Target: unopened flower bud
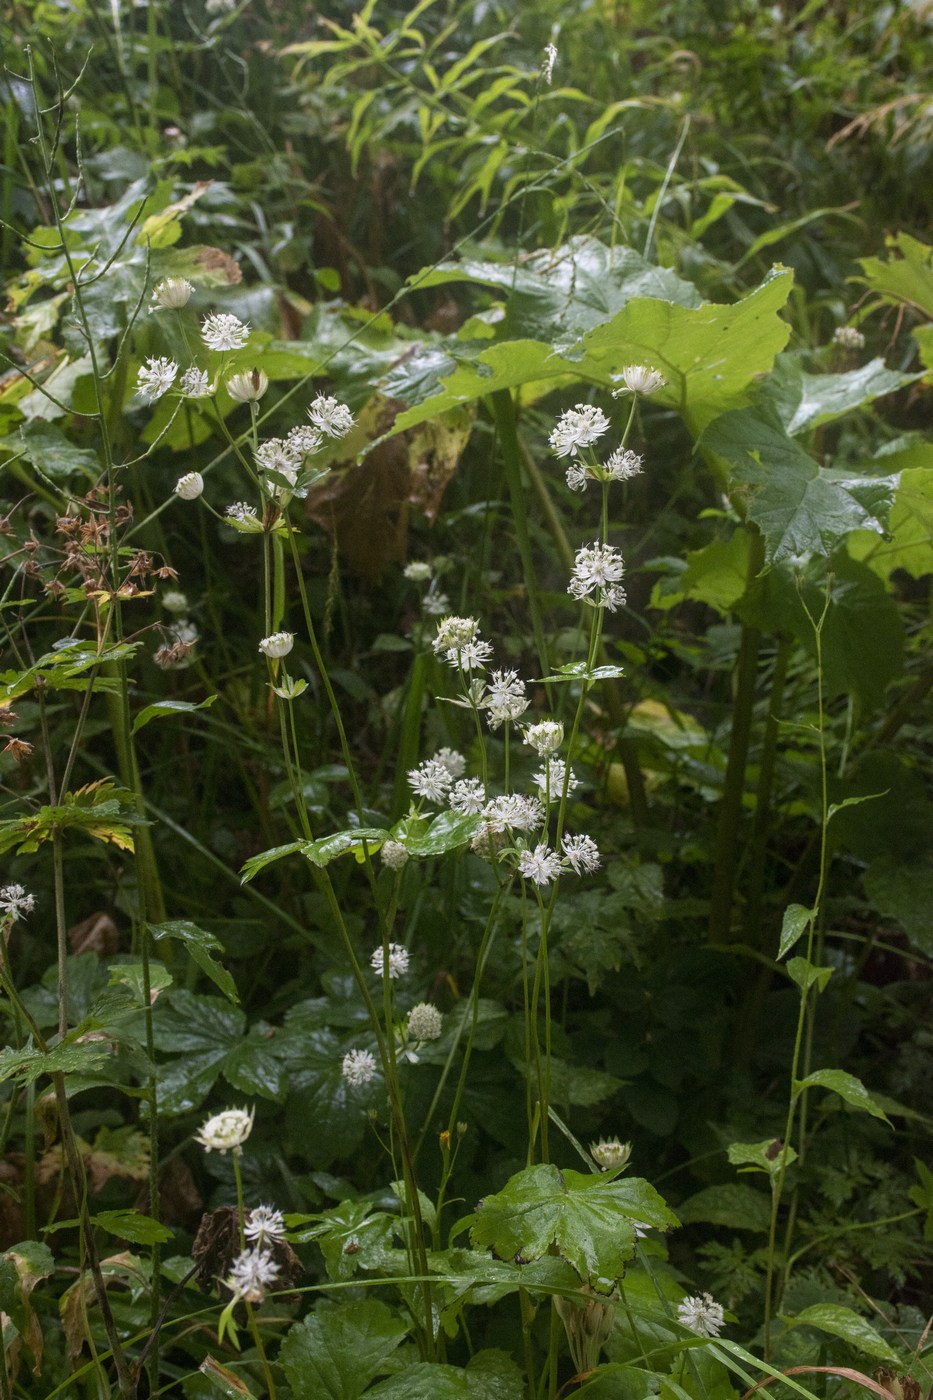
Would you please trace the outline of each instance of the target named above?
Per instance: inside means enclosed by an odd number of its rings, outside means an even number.
[[[280,631],[262,639],[259,645],[259,650],[269,659],[274,660],[283,658],[289,654],[293,647],[294,635],[286,631]]]
[[[179,478],[174,489],[176,495],[186,501],[192,501],[201,496],[204,486],[203,477],[197,471],[186,474]]]
[[[268,387],[268,377],[263,371],[255,369],[234,374],[227,382],[226,386],[228,394],[236,401],[245,403],[257,401],[262,398]]]

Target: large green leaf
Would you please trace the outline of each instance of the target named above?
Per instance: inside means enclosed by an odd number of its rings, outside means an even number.
[[[23,1084],[33,1083],[41,1075],[78,1073],[85,1074],[99,1070],[110,1055],[110,1044],[101,1042],[81,1043],[64,1041],[44,1053],[32,1047],[16,1050],[11,1047],[0,1048],[0,1083],[12,1078]]]
[[[795,1316],[784,1320],[791,1326],[810,1326],[843,1339],[858,1350],[881,1360],[900,1362],[898,1354],[867,1321],[849,1308],[838,1304],[820,1303],[809,1306]]]
[[[885,300],[918,308],[933,319],[933,248],[908,234],[901,232],[888,237],[885,242],[892,255],[886,259],[870,257],[859,260],[864,275],[862,279],[867,287]]]
[[[310,1316],[290,1329],[281,1349],[280,1360],[291,1387],[293,1400],[358,1400],[404,1339],[408,1329],[406,1323],[385,1304],[373,1298],[365,1298],[328,1310],[319,1308]]]
[[[498,1194],[485,1197],[471,1223],[470,1237],[474,1248],[492,1248],[502,1260],[519,1256],[527,1262],[546,1254],[553,1246],[573,1266],[581,1278],[619,1278],[634,1251],[634,1223],[666,1229],[679,1223],[657,1192],[643,1179],[611,1180],[542,1164],[518,1172]]]
[[[764,404],[725,413],[708,427],[702,437],[702,446],[727,462],[734,477],[753,488],[747,511],[749,519],[760,526],[769,561],[832,553],[854,529],[884,532],[898,482],[897,476],[865,476],[820,467],[788,434],[772,406]]]
[[[768,388],[768,396],[775,405],[779,417],[789,434],[794,435],[833,420],[882,396],[893,392],[921,376],[914,374],[903,374],[888,369],[881,358],[875,358],[859,368],[842,373],[808,374],[802,369],[799,359],[785,355],[778,357]]]
[[[811,1072],[802,1080],[796,1082],[794,1090],[798,1093],[806,1088],[820,1087],[835,1093],[850,1105],[890,1124],[885,1112],[875,1100],[860,1079],[846,1071],[835,1069],[825,1069]]]

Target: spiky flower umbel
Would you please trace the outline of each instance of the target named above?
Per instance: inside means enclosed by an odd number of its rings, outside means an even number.
[[[216,1150],[223,1154],[232,1149],[238,1152],[252,1131],[255,1109],[249,1110],[236,1108],[225,1110],[207,1119],[194,1137],[207,1151]]]
[[[718,1336],[724,1324],[724,1311],[722,1305],[716,1302],[707,1291],[699,1295],[685,1297],[678,1307],[678,1321],[684,1326],[701,1336],[711,1338]]]
[[[591,445],[608,430],[610,424],[603,411],[594,405],[578,404],[572,409],[568,410],[561,416],[549,437],[549,444],[558,457],[571,456],[578,456],[583,449]]]

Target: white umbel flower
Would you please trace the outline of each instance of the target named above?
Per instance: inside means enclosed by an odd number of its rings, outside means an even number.
[[[248,1112],[244,1109],[228,1109],[208,1118],[194,1138],[208,1151],[216,1150],[223,1154],[232,1149],[237,1153],[252,1131],[255,1109]]]
[[[409,1037],[413,1040],[424,1042],[438,1039],[442,1032],[443,1016],[436,1006],[429,1003],[419,1003],[409,1011],[407,1022],[407,1029]]]
[[[591,545],[583,546],[577,553],[568,592],[577,599],[590,601],[595,607],[605,607],[612,611],[626,602],[626,593],[621,581],[624,571],[624,562],[620,551],[612,546],[595,542]]]
[[[542,887],[551,884],[561,873],[561,861],[557,853],[542,843],[536,846],[533,851],[527,850],[520,853],[517,872],[525,878]]]
[[[343,1056],[341,1068],[342,1077],[352,1086],[357,1087],[370,1083],[376,1075],[376,1062],[371,1052],[367,1050],[352,1049]]]
[[[527,710],[529,703],[525,693],[525,683],[519,679],[517,670],[493,670],[486,694],[480,703],[487,711],[487,719],[490,729],[494,730],[504,723],[516,720]]]
[[[484,664],[492,655],[492,646],[478,637],[479,622],[475,619],[447,616],[438,625],[437,635],[431,645],[436,655],[442,657],[450,665],[466,671],[484,668]]]
[[[623,384],[613,393],[617,396],[627,393],[643,395],[650,395],[664,386],[667,382],[663,375],[652,367],[644,365],[628,365],[622,371]]]
[[[167,590],[162,596],[162,606],[169,612],[175,615],[183,616],[187,614],[189,607],[186,595],[178,590]]]
[[[434,760],[442,764],[450,774],[452,779],[459,779],[466,769],[466,758],[457,751],[446,746],[436,751],[433,756]]]
[[[566,411],[557,422],[549,437],[549,444],[558,457],[579,455],[582,449],[591,445],[608,430],[610,424],[603,411],[594,405],[578,404],[574,408]]]
[[[835,329],[833,336],[833,343],[847,349],[863,349],[865,344],[865,335],[854,326],[842,326]]]
[[[393,840],[386,840],[380,850],[380,855],[383,862],[390,870],[398,870],[403,868],[410,858],[409,853],[403,843]]]
[[[524,732],[524,742],[531,747],[541,756],[556,752],[563,742],[564,730],[562,723],[555,721],[546,720],[526,728]]]
[[[20,884],[10,884],[0,888],[0,913],[12,923],[32,912],[35,906],[35,897]]]
[[[701,1336],[711,1338],[718,1336],[724,1324],[724,1314],[723,1307],[713,1299],[707,1291],[699,1295],[685,1297],[678,1307],[678,1321],[685,1327]]]
[[[410,961],[410,954],[404,946],[396,943],[388,943],[388,975],[391,980],[396,980],[407,973]],[[382,976],[384,967],[384,948],[380,945],[373,952],[370,959],[370,964],[377,975]]]
[[[249,325],[230,313],[209,313],[202,323],[202,338],[206,346],[211,350],[223,352],[240,349],[246,344],[249,336]]]
[[[461,815],[479,815],[483,810],[486,800],[483,784],[479,778],[465,778],[455,783],[450,793],[448,801],[451,810]]]
[[[406,565],[403,571],[403,576],[410,581],[419,582],[427,582],[432,576],[432,571],[431,567],[428,563],[420,561],[414,561]]]
[[[286,631],[280,631],[263,638],[259,644],[259,649],[268,659],[275,660],[284,658],[291,652],[294,642],[294,635]]]
[[[257,520],[257,514],[256,508],[247,502],[240,501],[230,504],[225,510],[225,514],[231,519],[242,523],[250,519]]]
[[[284,1216],[280,1210],[266,1205],[259,1205],[247,1214],[244,1226],[245,1239],[252,1241],[257,1248],[285,1240],[286,1235]]]
[[[562,841],[562,847],[566,860],[577,875],[595,872],[599,867],[601,862],[598,846],[589,836],[583,835],[565,836]]]
[[[299,461],[307,456],[311,456],[320,451],[324,443],[324,434],[313,424],[295,426],[288,431],[285,444],[289,452],[293,453]]]
[[[191,367],[184,372],[178,384],[183,397],[197,399],[211,396],[212,389],[206,372],[195,367]]]
[[[226,383],[227,391],[231,398],[238,402],[255,402],[262,398],[268,387],[268,376],[261,370],[254,369],[235,374]]]
[[[629,1160],[631,1155],[631,1144],[621,1142],[618,1138],[608,1139],[600,1138],[599,1142],[590,1144],[590,1152],[593,1158],[602,1170],[612,1170],[623,1167]]]
[[[569,776],[567,776],[567,766],[564,760],[551,755],[546,758],[544,766],[534,776],[534,780],[542,795],[546,795],[551,802],[561,797],[565,786],[568,794],[574,790],[579,784],[571,768]]]
[[[173,492],[182,500],[191,501],[200,497],[204,488],[204,483],[202,475],[196,471],[187,473],[178,479]]]
[[[507,830],[516,831],[529,831],[539,827],[544,817],[544,806],[538,798],[517,794],[509,794],[492,799],[483,811],[484,820],[493,831],[500,832]]]
[[[165,357],[147,358],[144,365],[139,368],[137,380],[137,393],[148,402],[154,402],[170,389],[178,373],[178,366],[175,361]]]
[[[243,1251],[234,1261],[230,1273],[224,1281],[226,1286],[239,1298],[254,1304],[260,1303],[264,1300],[267,1288],[276,1282],[279,1274],[279,1267],[270,1253],[259,1248]]]
[[[318,395],[308,409],[308,415],[313,425],[328,437],[339,439],[346,435],[354,425],[354,419],[350,410],[335,397]]]
[[[184,278],[165,278],[154,287],[150,310],[155,311],[162,309],[178,309],[186,305],[195,289],[192,283]]]
[[[422,762],[419,767],[408,772],[408,782],[415,795],[435,803],[440,803],[445,801],[452,785],[453,779],[448,768],[435,757]]]

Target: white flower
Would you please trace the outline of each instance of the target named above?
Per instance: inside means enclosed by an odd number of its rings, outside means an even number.
[[[254,454],[257,464],[261,470],[277,472],[290,475],[291,480],[295,479],[299,465],[296,455],[281,438],[271,438],[259,445]]]
[[[495,730],[501,723],[515,721],[527,710],[529,702],[525,694],[525,683],[518,678],[517,670],[512,669],[507,671],[497,670],[492,673],[486,694],[479,704],[487,710],[487,719],[490,729]]]
[[[557,853],[542,843],[536,846],[533,851],[526,850],[520,853],[518,864],[518,870],[521,875],[540,886],[546,886],[561,874],[561,861]]]
[[[442,764],[450,774],[452,779],[459,779],[465,771],[466,763],[464,756],[457,751],[445,746],[437,751],[433,756],[434,760]]]
[[[208,1118],[194,1138],[207,1150],[218,1150],[223,1154],[230,1149],[238,1152],[251,1133],[255,1110],[228,1109]]]
[[[488,803],[483,813],[484,819],[492,830],[499,832],[504,830],[523,831],[533,830],[541,824],[544,816],[544,806],[538,798],[515,794],[499,796]]]
[[[835,329],[833,336],[833,343],[848,349],[863,349],[865,344],[865,335],[855,327],[849,326],[842,326]]]
[[[201,496],[204,487],[203,476],[196,471],[187,473],[178,479],[173,492],[182,500],[191,501]]]
[[[280,631],[263,638],[259,644],[259,649],[267,658],[275,660],[283,658],[291,652],[294,642],[294,635],[286,631]]]
[[[534,776],[534,780],[542,795],[546,795],[551,802],[560,798],[564,791],[565,780],[568,794],[574,790],[579,784],[572,770],[567,778],[567,766],[564,760],[553,756],[548,756],[543,767]]]
[[[388,840],[383,843],[380,852],[382,861],[391,870],[401,869],[409,860],[409,854],[403,843],[393,840]]]
[[[226,386],[228,394],[237,402],[255,402],[262,398],[266,391],[269,383],[267,375],[261,370],[253,369],[235,374],[227,382]]]
[[[223,352],[242,348],[247,342],[249,334],[249,326],[232,313],[209,313],[202,322],[202,338],[209,349]]]
[[[255,507],[243,501],[237,501],[226,507],[225,514],[233,520],[241,521],[257,518],[257,512]]]
[[[314,425],[329,437],[340,438],[346,435],[354,425],[353,415],[347,407],[334,397],[318,395],[308,409],[308,415]]]
[[[448,613],[450,606],[450,599],[445,593],[435,590],[433,582],[422,602],[422,607],[425,614],[429,616],[443,616]]]
[[[453,780],[448,768],[436,759],[432,758],[422,762],[419,767],[408,772],[408,782],[415,794],[432,802],[439,803],[445,801]]]
[[[591,873],[598,869],[600,865],[600,854],[597,845],[588,835],[565,836],[562,841],[562,848],[567,861],[576,874]]]
[[[430,565],[425,562],[414,561],[405,566],[403,572],[403,576],[410,581],[421,582],[429,580],[432,575],[432,570]]]
[[[320,451],[324,443],[324,436],[320,429],[312,425],[299,425],[290,429],[286,437],[286,449],[295,455],[299,460],[306,456],[313,455]]]
[[[450,809],[462,815],[477,815],[482,812],[486,801],[482,781],[477,778],[466,778],[455,783],[448,799]]]
[[[524,742],[534,749],[540,755],[550,754],[558,750],[563,740],[564,732],[563,725],[559,722],[546,720],[524,729]]]
[[[259,1205],[247,1214],[244,1226],[245,1238],[254,1242],[257,1248],[285,1239],[285,1221],[281,1211],[266,1205]]]
[[[625,590],[620,581],[624,572],[624,564],[620,551],[611,546],[595,542],[590,546],[583,546],[577,553],[568,592],[579,600],[595,595],[593,605],[599,607],[605,606],[611,611],[625,602],[626,597]]]
[[[179,387],[184,397],[196,399],[211,396],[212,390],[207,373],[193,366],[184,372],[179,383]]]
[[[389,943],[388,975],[391,980],[397,979],[405,974],[408,970],[410,959],[410,954],[404,946],[396,943]],[[384,965],[384,950],[383,946],[378,946],[371,955],[370,964],[377,975],[382,976]]]
[[[238,1297],[252,1303],[261,1303],[265,1296],[266,1289],[278,1279],[279,1269],[271,1254],[259,1248],[243,1251],[235,1260],[230,1273],[224,1281],[226,1286]]]
[[[704,1337],[717,1337],[724,1324],[724,1314],[722,1306],[714,1301],[711,1295],[706,1292],[700,1295],[685,1297],[678,1307],[678,1320],[683,1326]]]
[[[144,366],[139,368],[137,382],[137,393],[148,402],[153,402],[162,396],[172,385],[178,373],[178,366],[175,361],[165,357],[147,358]]]
[[[602,469],[608,479],[615,480],[627,480],[641,473],[643,469],[643,460],[642,456],[631,450],[619,448],[609,456]]]
[[[542,68],[542,79],[549,87],[551,84],[555,65],[558,58],[558,51],[556,47],[552,42],[545,46],[545,58]]]
[[[609,422],[602,410],[593,405],[577,404],[574,408],[566,411],[561,417],[549,437],[549,444],[558,457],[578,455],[583,448],[589,446],[609,429]]]
[[[376,1063],[372,1053],[367,1050],[353,1049],[343,1056],[341,1071],[343,1078],[352,1086],[362,1086],[372,1081],[376,1074]]]
[[[631,1144],[621,1142],[618,1138],[608,1140],[600,1138],[599,1143],[590,1143],[590,1153],[598,1165],[604,1170],[612,1170],[624,1166],[628,1161],[631,1155]]]
[[[32,912],[35,906],[35,897],[20,884],[10,884],[0,888],[0,911],[12,923]]]
[[[410,1038],[417,1041],[428,1041],[438,1039],[442,1032],[442,1013],[431,1003],[419,1003],[409,1011],[407,1022],[407,1030]]]
[[[635,394],[648,395],[663,387],[667,382],[660,372],[646,365],[629,365],[624,368],[622,372],[623,385],[614,392],[615,397],[628,392]]]
[[[186,278],[167,278],[159,282],[153,290],[152,299],[150,310],[155,311],[162,309],[178,309],[186,305],[194,291],[194,287]]]
[[[451,652],[458,652],[465,645],[476,638],[479,626],[478,619],[447,616],[438,624],[437,635],[431,644],[436,656],[445,655],[449,661]]]
[[[167,590],[162,597],[162,606],[169,612],[173,614],[183,615],[187,613],[188,609],[188,601],[185,595],[181,592],[177,590]]]

